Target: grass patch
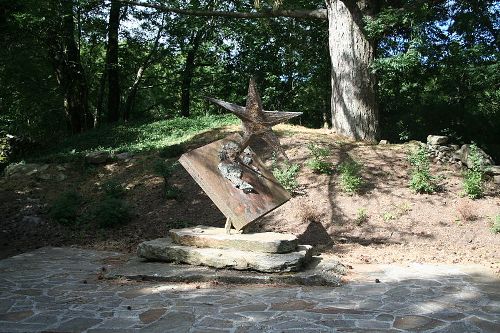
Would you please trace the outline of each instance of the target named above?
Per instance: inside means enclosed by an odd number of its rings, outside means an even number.
[[[292,193],[298,189],[299,185],[296,179],[300,168],[299,164],[293,164],[289,162],[284,162],[281,164],[278,163],[276,159],[274,159],[271,168],[272,173],[278,182],[287,190]]]
[[[72,161],[80,158],[91,151],[108,151],[112,153],[125,152],[135,152],[168,149],[164,147],[172,146],[186,141],[198,134],[208,130],[238,123],[237,118],[231,115],[209,115],[190,118],[181,117],[148,123],[133,122],[111,126],[107,125],[78,135],[72,136],[32,157],[35,160],[49,162],[57,162]],[[180,153],[180,150],[175,152],[170,151],[166,154]]]
[[[310,150],[311,157],[306,163],[309,168],[315,173],[322,174],[329,174],[329,175],[333,173],[333,164],[326,159],[332,154],[328,148],[321,147],[312,143],[308,145],[309,152]]]
[[[476,199],[480,198],[484,196],[484,190],[485,168],[482,163],[482,159],[480,154],[476,145],[472,144],[470,147],[469,157],[472,162],[472,167],[464,173],[463,183],[464,193],[467,196],[472,199]]]

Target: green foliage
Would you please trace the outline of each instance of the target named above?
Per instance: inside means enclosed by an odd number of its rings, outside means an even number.
[[[171,158],[179,156],[184,153],[184,148],[179,144],[174,144],[172,145],[166,146],[160,149],[159,154],[160,157],[165,158]]]
[[[476,145],[472,144],[470,147],[469,156],[467,157],[471,160],[472,164],[471,168],[464,173],[463,184],[464,192],[469,198],[473,199],[477,199],[483,197],[484,193],[484,187],[485,169],[482,163],[482,159],[480,154]]]
[[[280,165],[274,158],[271,169],[274,176],[277,180],[284,188],[292,193],[298,189],[299,185],[296,178],[301,167],[297,164],[293,164],[289,162],[284,162]]]
[[[382,215],[383,220],[386,222],[393,220],[395,220],[396,219],[396,215],[394,213],[390,212],[384,212]]]
[[[363,165],[351,159],[348,159],[340,164],[337,168],[340,175],[340,183],[342,190],[351,195],[359,192],[364,183],[364,182],[360,174]]]
[[[333,164],[325,159],[331,154],[329,149],[310,143],[308,146],[308,148],[312,156],[306,163],[309,168],[315,173],[324,174],[333,174]]]
[[[103,199],[96,202],[91,212],[93,219],[100,227],[105,228],[117,227],[126,224],[130,221],[131,217],[131,211],[127,203],[123,200],[113,197],[109,196],[105,196]]]
[[[55,200],[50,208],[49,214],[51,218],[60,223],[64,225],[71,225],[76,224],[81,203],[82,203],[82,198],[80,194],[74,191],[69,191],[63,193]]]
[[[500,233],[500,214],[498,214],[493,218],[492,219],[491,226],[491,230],[492,232],[497,234]]]
[[[117,152],[121,151],[138,152],[159,149],[192,139],[195,135],[211,129],[233,124],[237,123],[236,117],[229,115],[210,115],[190,118],[176,118],[148,123],[138,122],[131,122],[126,124],[113,126],[103,126],[68,138],[62,142],[53,146],[46,150],[39,153],[38,159],[54,161],[74,160],[80,158],[90,151],[104,151]]]
[[[356,215],[356,219],[355,221],[356,225],[360,226],[368,220],[368,216],[367,212],[365,208],[359,208],[357,211]]]
[[[122,185],[117,182],[113,180],[112,180],[105,182],[102,186],[103,191],[106,196],[115,198],[120,199],[118,198],[123,198],[125,195],[125,190]]]
[[[164,198],[168,200],[172,199],[179,200],[182,195],[180,190],[176,186],[169,184],[169,180],[172,174],[178,166],[178,162],[170,162],[162,160],[156,160],[154,165],[155,171],[159,176],[163,177],[164,185],[163,190],[163,194]]]
[[[428,152],[425,147],[422,146],[417,149],[409,153],[408,160],[412,166],[409,185],[412,190],[418,193],[431,193],[435,192],[436,188],[435,179],[431,174],[429,165],[430,165]]]

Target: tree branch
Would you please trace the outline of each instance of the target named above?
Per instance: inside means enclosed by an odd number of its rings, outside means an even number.
[[[278,17],[287,17],[305,19],[318,19],[327,20],[327,13],[326,9],[306,10],[273,10],[262,12],[232,12],[216,11],[196,10],[173,8],[157,4],[143,3],[134,1],[120,0],[121,3],[128,5],[146,7],[156,9],[160,11],[194,16],[223,17],[248,19],[252,19]]]

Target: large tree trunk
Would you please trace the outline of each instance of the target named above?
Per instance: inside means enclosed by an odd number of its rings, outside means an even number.
[[[118,59],[118,38],[120,15],[120,2],[116,0],[112,0],[109,17],[108,30],[108,45],[106,61],[106,65],[108,81],[108,122],[115,122],[119,120],[120,100],[119,70]]]
[[[327,4],[329,27],[329,44],[331,63],[331,74],[332,94],[331,98],[332,128],[338,133],[357,140],[376,141],[378,134],[378,108],[375,96],[375,78],[369,69],[374,59],[375,45],[366,38],[361,29],[363,15],[372,15],[374,8],[369,8],[368,4],[374,5],[375,1],[335,0],[327,0]]]

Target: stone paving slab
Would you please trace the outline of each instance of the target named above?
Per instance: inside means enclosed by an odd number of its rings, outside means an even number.
[[[70,248],[44,248],[0,261],[0,332],[191,332],[229,332],[233,333],[256,332],[439,332],[500,332],[500,281],[481,267],[453,265],[370,265],[354,267],[349,283],[339,287],[282,286],[270,285],[231,285],[220,283],[186,283],[142,282],[102,279],[103,272],[113,268],[111,262],[120,254]]]

